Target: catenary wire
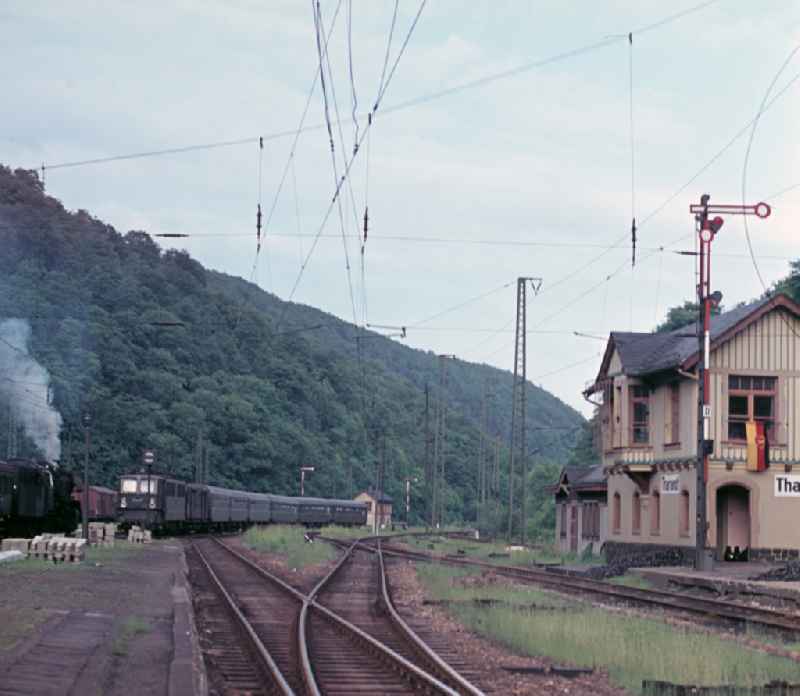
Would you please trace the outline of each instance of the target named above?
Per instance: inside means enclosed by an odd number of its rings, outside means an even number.
[[[337,186],[339,180],[334,139],[331,123],[325,77],[325,71],[326,65],[328,74],[332,100],[334,104],[343,157],[345,157],[345,147],[336,97],[329,52],[323,57],[320,34],[322,22],[321,6],[319,0],[311,0],[312,11],[314,15],[316,41],[319,57],[320,82],[324,106],[324,113],[329,141],[334,186]],[[352,280],[344,218],[343,213],[341,196],[337,202],[338,215],[345,259],[347,285],[352,309],[354,325],[358,323]],[[352,188],[350,190],[352,196]]]
[[[382,114],[393,113],[414,106],[448,96],[454,93],[479,87],[561,61],[575,57],[608,46],[622,39],[619,35],[555,54],[549,57],[526,63],[508,70],[490,74],[476,80],[465,82],[403,102],[382,108]],[[109,163],[118,161],[161,156],[253,144],[261,137],[265,141],[297,136],[297,128],[237,139],[196,144],[94,158],[46,164],[35,169],[51,170]],[[634,36],[657,29],[713,5],[722,0],[712,0],[693,6],[633,31]],[[301,127],[301,132],[325,129],[324,122]]]
[[[742,200],[744,206],[746,198],[747,178],[751,150],[757,128],[772,90],[782,74],[800,49],[800,44],[792,49],[771,81],[764,95],[758,112],[752,123],[744,158],[741,181]],[[755,272],[765,292],[769,292],[761,272],[755,255],[750,234],[747,215],[742,216],[747,246]]]
[[[286,308],[293,298],[301,281],[308,263],[316,248],[319,238],[325,227],[340,193],[342,185],[348,178],[353,164],[358,154],[361,143],[370,131],[374,120],[370,118],[358,144],[351,157],[347,159],[345,168],[326,211],[310,248],[307,254],[287,299],[287,303],[278,321],[279,326],[286,312]],[[372,114],[376,111],[380,105],[381,100],[387,89],[394,73],[394,68],[389,75],[381,93],[376,100]],[[420,15],[419,11],[404,43],[404,46],[408,44],[411,32],[415,26]],[[422,1],[421,8],[425,6],[425,0]]]

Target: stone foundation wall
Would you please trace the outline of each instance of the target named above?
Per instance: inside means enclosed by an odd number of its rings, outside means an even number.
[[[749,561],[760,561],[774,563],[784,563],[790,561],[795,561],[800,560],[800,549],[776,549],[765,548],[761,549],[749,549]]]
[[[603,548],[606,557],[606,561],[609,566],[638,567],[650,567],[684,565],[693,565],[695,556],[695,551],[693,547],[669,545],[641,544],[609,541],[605,543]]]

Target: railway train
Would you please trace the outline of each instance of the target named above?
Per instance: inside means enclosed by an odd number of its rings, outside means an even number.
[[[139,472],[121,475],[118,500],[118,519],[123,529],[135,525],[149,529],[156,534],[195,531],[239,530],[252,524],[280,523],[285,524],[299,524],[309,527],[320,527],[327,524],[336,524],[346,526],[364,526],[367,518],[367,504],[356,501],[302,497],[294,497],[227,489],[200,483],[189,483],[164,474]]]
[[[101,521],[110,522],[114,521],[117,511],[117,493],[109,488],[94,485],[90,485],[88,492],[88,521]],[[77,487],[72,492],[71,498],[78,506],[82,512],[83,500],[83,492],[82,487]]]
[[[0,538],[11,536],[32,536],[44,531],[67,532],[75,528],[79,517],[79,509],[70,498],[73,482],[72,474],[48,462],[23,459],[0,460]]]

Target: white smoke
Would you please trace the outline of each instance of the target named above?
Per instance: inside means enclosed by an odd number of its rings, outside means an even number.
[[[50,402],[50,376],[46,369],[34,360],[27,351],[31,330],[30,323],[21,319],[9,319],[0,322],[0,396],[8,405],[14,420],[20,425],[49,461],[53,462],[60,459],[61,446],[59,436],[62,425],[62,417]]]

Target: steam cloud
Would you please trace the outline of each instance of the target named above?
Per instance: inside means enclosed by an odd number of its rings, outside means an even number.
[[[30,323],[21,319],[10,319],[0,322],[0,398],[7,403],[16,421],[24,427],[25,431],[50,462],[60,459],[61,448],[59,436],[62,424],[62,417],[50,403],[50,376],[46,369],[34,360],[28,353],[28,342],[31,332]]]

